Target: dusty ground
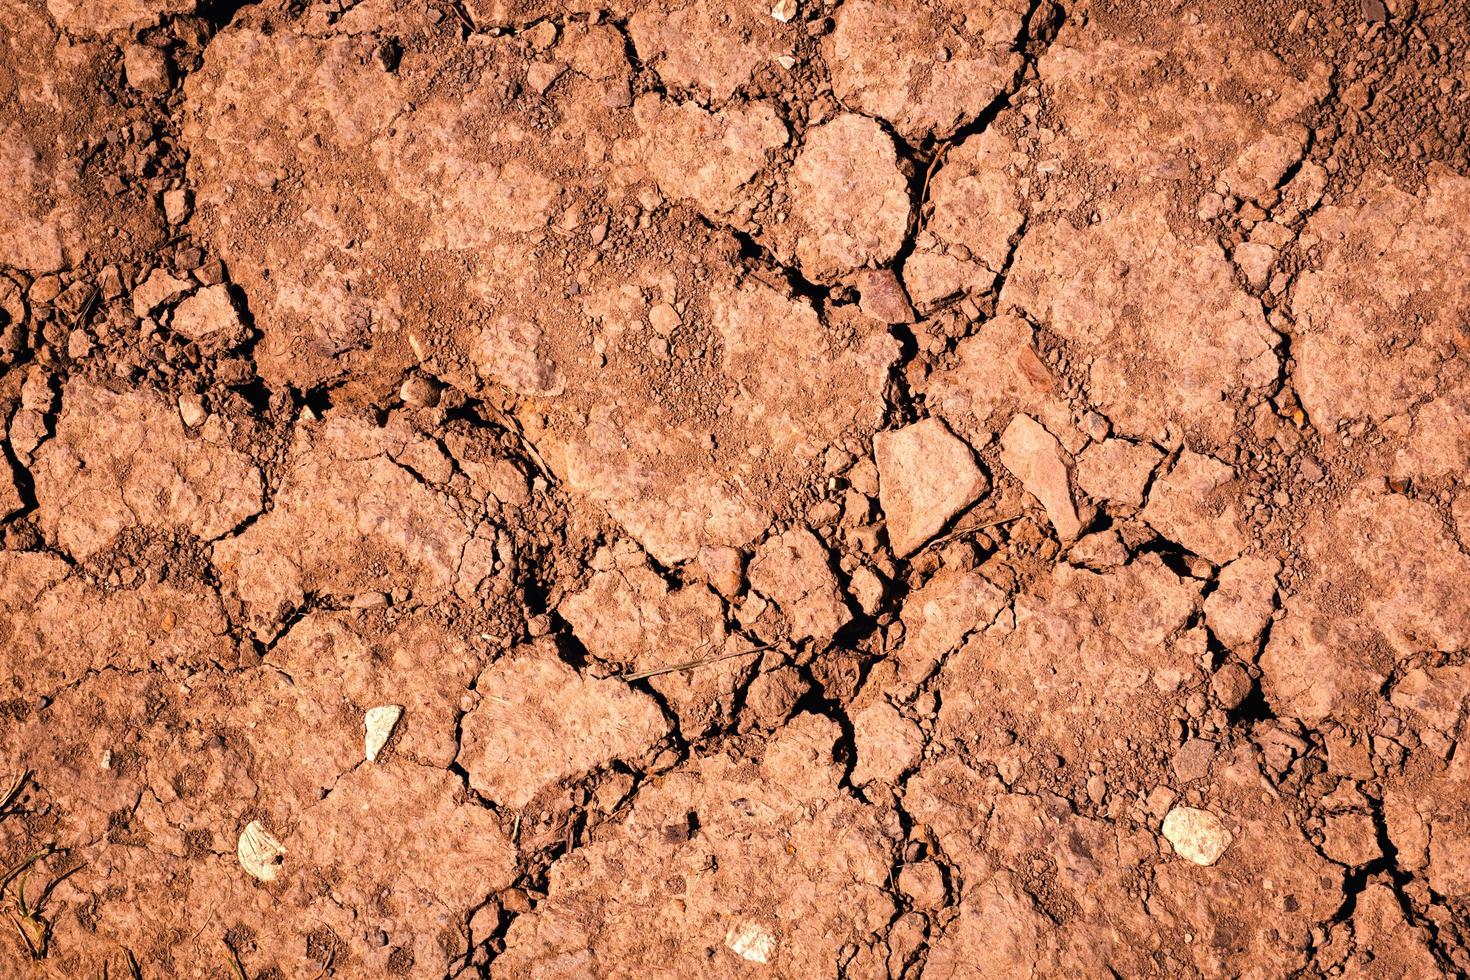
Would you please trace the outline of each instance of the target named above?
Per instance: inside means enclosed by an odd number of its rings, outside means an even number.
[[[1453,1],[1054,3],[1048,0],[672,0],[534,5],[522,0],[0,0],[0,733],[0,976],[77,978],[568,977],[1465,976],[1470,956],[1470,12]]]

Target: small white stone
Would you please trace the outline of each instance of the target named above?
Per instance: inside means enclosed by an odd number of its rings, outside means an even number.
[[[277,877],[286,852],[285,848],[256,821],[251,821],[241,833],[237,845],[237,857],[242,867],[255,878],[267,882],[272,881]]]
[[[749,921],[736,924],[727,933],[725,944],[736,954],[746,960],[761,964],[767,964],[778,943],[775,937],[767,928]]]
[[[179,397],[178,404],[181,419],[186,426],[191,429],[197,428],[208,417],[202,399],[198,394],[187,393]]]
[[[789,22],[796,14],[797,6],[796,0],[778,0],[771,9],[771,13],[772,17],[780,22],[785,23]]]
[[[104,770],[112,770],[113,755],[110,749],[106,749],[101,753],[100,764],[100,768]]]
[[[386,743],[402,713],[402,707],[398,705],[385,705],[369,709],[365,714],[365,753],[367,761],[375,761],[382,748]]]
[[[1162,827],[1163,834],[1178,855],[1201,866],[1212,866],[1221,857],[1234,839],[1217,816],[1207,811],[1189,807],[1175,807],[1165,817]]]

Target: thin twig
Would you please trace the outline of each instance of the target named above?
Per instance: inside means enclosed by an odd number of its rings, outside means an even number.
[[[908,231],[911,236],[923,224],[923,207],[928,199],[928,190],[934,173],[941,164],[952,144],[946,142],[938,150],[931,159],[924,176],[918,200],[920,205],[914,211]]]
[[[766,644],[754,648],[707,658],[696,660],[620,675],[624,681],[635,681],[670,673],[688,670],[734,658],[762,652],[772,649],[776,644]]]
[[[959,535],[981,531],[1017,521],[1024,517],[1024,513],[1018,513],[1013,515],[977,525],[958,527],[950,532],[935,539],[925,546],[926,549],[949,540]]]

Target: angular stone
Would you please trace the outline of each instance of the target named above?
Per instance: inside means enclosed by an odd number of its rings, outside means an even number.
[[[870,782],[893,782],[905,771],[919,761],[924,742],[923,734],[916,725],[886,701],[877,701],[853,716],[854,738],[857,750],[857,759],[851,778],[854,785],[864,785]]]
[[[1235,494],[1235,470],[1213,457],[1185,450],[1169,472],[1156,480],[1142,513],[1142,518],[1163,536],[1217,565],[1232,561],[1246,549],[1250,540]]]
[[[1016,415],[1001,436],[1001,461],[1022,484],[1026,490],[1041,502],[1059,537],[1065,543],[1076,539],[1084,526],[1084,517],[1091,519],[1085,510],[1079,512],[1071,484],[1072,459],[1053,435],[1034,419],[1025,415]]]
[[[890,324],[909,323],[914,320],[914,313],[901,285],[891,269],[861,271],[856,278],[859,294],[860,308],[864,314],[882,323]]]
[[[170,324],[172,329],[187,339],[196,341],[215,340],[231,343],[241,339],[245,329],[233,300],[228,285],[218,284],[200,289],[175,307]]]
[[[989,492],[989,479],[977,463],[969,446],[952,434],[939,419],[928,418],[901,429],[882,432],[874,436],[874,454],[880,477],[880,502],[886,518],[889,541],[896,555],[908,556],[941,530],[950,519]]]
[[[853,114],[843,114],[809,130],[789,174],[790,222],[772,233],[789,240],[806,276],[823,281],[853,270],[884,265],[897,254],[907,228],[911,205],[906,182],[899,170],[893,141],[873,120]]]
[[[1254,555],[1237,559],[1221,569],[1215,591],[1205,601],[1206,623],[1219,641],[1230,649],[1245,652],[1253,646],[1263,631],[1273,612],[1276,592],[1276,576],[1280,569],[1280,562],[1273,558]]]
[[[1164,835],[1178,855],[1200,866],[1210,866],[1216,863],[1232,843],[1232,836],[1218,817],[1209,811],[1188,807],[1175,807],[1164,819],[1162,827]]]
[[[132,306],[134,314],[139,317],[146,317],[163,304],[176,299],[186,293],[192,285],[188,280],[174,277],[162,269],[155,269],[134,291],[132,297]]]
[[[750,565],[748,576],[751,587],[775,602],[786,616],[793,641],[805,639],[827,640],[852,619],[835,576],[829,564],[831,558],[825,546],[809,529],[798,528],[770,538],[759,547]]]
[[[1134,443],[1124,439],[1106,439],[1101,442],[1087,447],[1077,460],[1075,471],[1076,484],[1092,497],[1132,507],[1142,506],[1149,478],[1163,457],[1163,453],[1152,445]]]

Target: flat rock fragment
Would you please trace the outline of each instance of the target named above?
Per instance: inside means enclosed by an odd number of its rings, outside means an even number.
[[[583,677],[546,651],[523,651],[499,661],[482,673],[475,687],[480,703],[463,718],[463,748],[460,758],[472,787],[501,805],[519,809],[529,803],[543,788],[578,776],[616,760],[637,760],[668,734],[669,725],[653,699],[614,679],[600,680]]]
[[[277,839],[264,829],[258,821],[250,821],[239,835],[236,852],[239,862],[248,874],[264,882],[274,881],[280,873],[286,850]]]
[[[364,716],[364,735],[365,757],[368,762],[376,761],[380,752],[392,734],[403,711],[401,705],[383,705],[370,708]]]
[[[1001,461],[1032,495],[1041,502],[1058,535],[1064,543],[1076,540],[1084,525],[1085,510],[1079,510],[1072,487],[1072,460],[1054,436],[1032,417],[1017,414],[1001,436]]]
[[[229,444],[222,430],[205,430],[198,439],[190,436],[174,407],[158,395],[140,390],[119,392],[79,379],[66,385],[55,435],[38,450],[33,469],[38,505],[36,518],[46,535],[77,559],[84,559],[107,547],[124,528],[181,528],[205,542],[219,538],[262,508],[263,481],[255,462]]]
[[[1253,555],[1237,559],[1221,569],[1215,591],[1205,600],[1206,623],[1219,641],[1233,650],[1247,650],[1258,640],[1271,616],[1277,591],[1276,578],[1281,566],[1278,559]]]
[[[749,567],[748,579],[752,587],[778,604],[787,618],[793,640],[812,639],[825,642],[852,619],[838,582],[829,564],[831,557],[822,542],[809,529],[797,528],[770,538],[757,549]]]
[[[1238,492],[1234,468],[1212,457],[1185,450],[1169,471],[1155,480],[1142,513],[1143,519],[1162,535],[1215,564],[1233,561],[1248,547],[1249,537],[1237,497]]]
[[[897,555],[909,555],[941,530],[950,519],[988,493],[990,480],[979,466],[970,447],[953,435],[939,419],[927,418],[901,429],[878,433],[874,438],[874,454],[879,472],[879,497],[886,519],[890,544]]]
[[[918,761],[924,744],[923,732],[888,702],[878,701],[859,712],[853,717],[854,735],[858,758],[851,777],[854,785],[864,785],[872,781],[893,782]]]
[[[1163,820],[1162,832],[1178,855],[1200,866],[1210,866],[1216,863],[1229,847],[1233,838],[1219,818],[1209,811],[1190,807],[1174,807]]]
[[[808,277],[825,281],[847,272],[884,265],[896,255],[906,232],[911,207],[906,182],[897,167],[896,152],[891,138],[873,120],[846,112],[809,130],[789,173],[790,221],[772,233],[788,244]]]
[[[911,323],[915,316],[902,285],[892,271],[888,269],[862,271],[856,276],[860,297],[860,308],[864,314],[880,322],[888,324]]]
[[[1022,63],[1017,46],[1028,9],[1020,2],[980,3],[964,1],[927,4],[911,0],[884,3],[859,0],[837,9],[834,30],[824,46],[831,69],[833,93],[847,106],[888,121],[906,139],[916,142],[927,136],[945,137],[985,111],[1012,83]],[[937,60],[931,53],[942,48],[945,56]]]
[[[1087,494],[1097,499],[1131,507],[1141,507],[1150,478],[1164,457],[1163,453],[1151,445],[1136,443],[1123,439],[1109,438],[1086,448],[1077,459],[1075,470],[1075,481]]]

